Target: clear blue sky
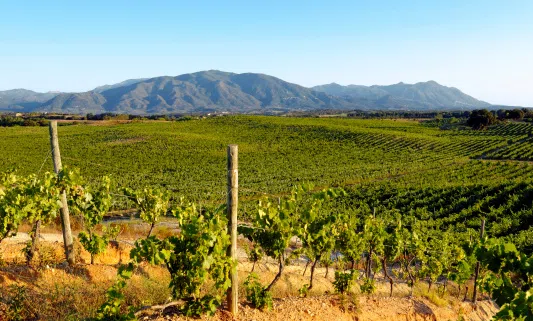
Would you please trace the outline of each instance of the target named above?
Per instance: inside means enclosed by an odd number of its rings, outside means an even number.
[[[434,80],[445,85],[456,87],[475,97],[493,103],[533,106],[533,1],[493,0],[401,1],[221,1],[24,1],[0,0],[0,90],[22,88],[37,90],[86,91],[99,85],[115,83],[130,78],[176,75],[210,69],[238,72],[261,72],[306,86],[329,83],[373,85]]]

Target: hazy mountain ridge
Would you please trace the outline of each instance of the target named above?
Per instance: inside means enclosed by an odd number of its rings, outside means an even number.
[[[400,83],[391,85],[383,86],[376,85],[370,86],[353,85],[343,86],[335,83],[313,87],[313,89],[323,91],[329,94],[345,97],[373,99],[384,108],[413,109],[418,109],[422,108],[426,109],[473,108],[484,108],[492,106],[488,103],[474,98],[453,87],[449,87],[441,85],[434,81],[411,84]]]
[[[409,85],[402,83],[386,86],[363,86],[355,85],[343,86],[335,83],[309,88],[287,82],[269,75],[254,73],[244,73],[240,74],[211,70],[171,77],[167,76],[145,79],[130,79],[117,84],[100,86],[91,91],[82,93],[39,93],[24,90],[0,91],[0,109],[15,111],[31,111],[69,113],[100,113],[157,114],[211,112],[259,113],[273,111],[285,111],[327,109],[347,110],[360,109],[392,109],[417,110],[490,107],[491,105],[467,95],[455,88],[443,86],[433,81]]]
[[[347,109],[361,106],[347,100],[286,82],[282,80],[268,75],[247,73],[239,74],[211,70],[172,77],[167,76],[148,79],[123,86],[119,86],[98,93],[93,91],[85,93],[60,95],[40,106],[40,111],[57,112],[71,112],[79,108],[82,113],[94,112],[106,112],[136,114],[154,114],[223,111],[244,113],[249,112],[259,112],[273,110],[307,110],[328,108]]]
[[[39,106],[35,111],[62,113],[82,114],[91,113],[102,113],[107,112],[103,106],[107,99],[99,93],[91,91],[90,92],[80,93],[63,93],[59,94],[53,98]]]
[[[102,92],[107,90],[116,88],[126,86],[140,82],[145,80],[149,78],[139,78],[137,79],[129,79],[115,84],[98,86],[91,91],[93,91],[98,93],[102,93]]]
[[[55,97],[58,93],[54,92],[42,93],[24,89],[11,89],[13,90],[0,91],[0,110],[12,110],[14,111],[30,109],[38,107],[40,104],[45,102]]]

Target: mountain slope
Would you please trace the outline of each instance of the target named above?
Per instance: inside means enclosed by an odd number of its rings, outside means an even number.
[[[36,110],[44,112],[65,113],[79,114],[94,113],[103,113],[107,111],[102,107],[106,102],[106,98],[98,93],[90,91],[92,92],[80,93],[66,93],[60,94],[48,101],[40,105]]]
[[[342,86],[335,83],[331,84],[313,87],[313,89],[325,92],[332,95],[337,95],[345,97],[375,99],[377,104],[383,108],[402,109],[434,109],[457,108],[483,108],[491,106],[490,104],[476,99],[470,96],[465,94],[456,88],[443,86],[434,81],[411,84],[400,83],[386,86],[360,86],[356,85]]]
[[[93,89],[92,91],[99,93],[103,93],[102,92],[107,90],[116,88],[126,86],[140,82],[145,80],[148,78],[140,78],[138,79],[129,79],[116,84],[99,86]]]
[[[234,112],[260,112],[274,110],[306,110],[332,108],[339,109],[350,109],[362,107],[354,101],[350,101],[312,90],[298,85],[292,84],[268,75],[247,73],[239,74],[211,70],[207,71],[181,75],[176,77],[158,77],[145,80],[128,85],[106,90],[100,93],[92,92],[62,96],[43,104],[39,109],[46,111],[57,111],[69,112],[78,108],[84,108],[80,112],[103,110],[116,113],[145,114],[225,111]]]
[[[344,86],[334,83],[312,87],[314,90],[328,93],[328,94],[342,97],[345,96],[376,100],[385,96],[388,95],[388,92],[384,90],[377,87],[370,87],[359,85],[352,85]]]
[[[29,90],[23,89],[12,89],[14,90],[0,91],[0,110],[25,111],[30,111],[36,108],[42,103],[47,101],[59,94],[52,92],[44,93],[40,93]]]
[[[117,84],[100,86],[89,92],[77,93],[38,93],[22,89],[0,92],[0,110],[70,113],[102,113],[106,112],[136,114],[202,113],[211,112],[264,113],[264,112],[326,109],[349,110],[359,109],[366,110],[429,110],[465,108],[469,109],[489,107],[491,105],[467,95],[455,88],[443,86],[433,81],[413,84],[400,83],[387,86],[361,86],[355,85],[343,86],[336,83],[308,88],[293,84],[265,74],[249,73],[240,74],[211,70],[171,77],[167,76],[148,79],[130,79]]]

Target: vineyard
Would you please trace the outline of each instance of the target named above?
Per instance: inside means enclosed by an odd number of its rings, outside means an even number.
[[[124,124],[59,126],[62,159],[67,168],[53,175],[48,133],[45,128],[25,127],[0,128],[0,172],[5,172],[0,183],[0,245],[25,225],[31,227],[30,238],[24,250],[26,263],[31,266],[39,252],[39,230],[58,221],[67,202],[72,216],[82,224],[76,236],[82,250],[90,254],[90,266],[120,241],[123,225],[103,222],[118,214],[134,212],[148,230],[129,247],[129,260],[119,262],[116,279],[95,307],[82,317],[97,320],[136,320],[141,314],[144,304],[134,303],[127,297],[128,285],[149,266],[165,266],[170,302],[150,302],[154,305],[174,306],[178,314],[195,317],[215,313],[223,304],[238,262],[226,252],[231,240],[226,213],[226,146],[233,142],[239,146],[239,230],[241,245],[253,267],[242,285],[244,298],[255,308],[269,310],[273,305],[272,291],[283,280],[289,266],[305,261],[306,282],[297,289],[301,297],[316,295],[317,268],[332,269],[332,287],[340,298],[350,297],[356,287],[361,294],[372,296],[381,280],[390,287],[390,297],[400,284],[408,285],[411,297],[421,283],[427,284],[427,291],[443,297],[452,293],[476,304],[476,298],[491,298],[502,307],[496,318],[506,320],[533,318],[533,310],[519,308],[530,304],[532,236],[533,208],[533,164],[529,163],[532,126],[525,123],[510,123],[479,131],[458,128],[445,130],[411,121],[264,117],[238,116],[171,122],[135,122]],[[2,301],[9,303],[3,311],[10,321],[23,313],[39,317],[12,294],[2,291]],[[275,276],[266,282],[252,271],[267,259],[275,265]],[[169,235],[157,234],[157,227],[170,218],[177,230]],[[68,199],[62,203],[63,192]]]
[[[80,125],[61,127],[62,162],[71,167],[79,168],[90,180],[103,174],[112,175],[120,187],[162,186],[191,200],[212,201],[223,200],[224,183],[225,146],[232,143],[238,144],[242,150],[241,193],[248,196],[264,193],[275,194],[288,192],[292,184],[299,182],[310,182],[320,186],[344,185],[378,180],[402,174],[418,172],[441,166],[452,174],[473,159],[502,146],[507,146],[510,140],[519,140],[527,136],[531,129],[529,124],[508,124],[480,132],[468,130],[443,130],[423,126],[413,121],[248,117],[222,117],[176,122],[153,122],[98,126]],[[31,174],[51,167],[47,129],[36,127],[0,128],[0,146],[4,152],[0,156],[0,171],[15,168],[22,174]]]

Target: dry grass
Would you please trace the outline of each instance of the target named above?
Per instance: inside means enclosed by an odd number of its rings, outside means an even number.
[[[25,319],[35,317],[39,320],[78,320],[93,317],[97,309],[105,301],[105,292],[116,279],[117,268],[113,266],[96,264],[94,265],[79,265],[74,268],[59,266],[52,268],[34,269],[30,267],[18,265],[11,265],[0,269],[0,282],[2,286],[0,290],[0,314],[8,309],[5,303],[9,301],[14,292],[12,286],[25,287],[23,312]],[[161,267],[142,266],[128,282],[125,293],[127,306],[141,307],[166,302],[170,296],[168,285],[170,278],[167,271]]]
[[[81,248],[78,257],[79,264],[74,268],[70,268],[61,263],[63,259],[62,243],[53,243],[41,242],[39,251],[31,266],[25,266],[22,251],[24,244],[10,244],[8,250],[5,246],[0,252],[9,254],[8,265],[0,268],[0,282],[2,289],[0,296],[4,302],[9,298],[9,286],[13,284],[25,287],[24,310],[28,316],[37,316],[42,320],[77,320],[94,316],[95,312],[105,299],[105,292],[116,278],[116,265],[122,256],[124,262],[128,256],[131,246],[119,242],[121,249],[112,246],[103,254],[96,256],[94,265],[89,265],[83,262],[89,262],[91,255]],[[165,303],[169,301],[170,293],[168,286],[170,277],[166,268],[142,265],[128,283],[125,292],[127,300],[126,304],[135,307]],[[303,266],[287,266],[281,280],[273,288],[273,294],[275,298],[298,297],[300,287],[309,282],[309,271],[302,277]],[[331,270],[327,280],[324,276],[326,269],[318,268],[315,275],[314,287],[308,296],[315,296],[333,292]],[[277,272],[277,266],[271,263],[260,263],[255,269],[262,283],[266,285],[270,283]],[[242,262],[239,266],[241,298],[245,297],[243,283],[252,267],[252,263]],[[160,229],[158,233],[169,233],[166,229]]]
[[[120,261],[127,262],[131,245],[121,242],[114,246],[109,246],[107,252],[96,257],[96,265],[89,265],[82,262],[89,262],[90,254],[83,250],[79,251],[79,264],[74,268],[70,268],[63,264],[63,244],[42,242],[39,251],[30,267],[24,265],[24,257],[21,251],[24,244],[11,244],[7,247],[3,243],[0,253],[4,253],[4,260],[8,264],[0,267],[0,315],[6,311],[8,302],[15,291],[10,286],[24,287],[24,313],[29,318],[37,316],[39,320],[78,320],[92,317],[105,299],[105,292],[116,279],[117,265]],[[138,308],[144,306],[167,303],[170,299],[170,291],[168,287],[170,276],[166,268],[142,265],[135,273],[125,289],[126,305]],[[371,295],[361,295],[357,281],[348,295],[335,297],[336,306],[342,311],[353,314],[363,311],[362,307],[373,302],[389,302],[389,300],[409,300],[411,289],[404,283],[395,284],[393,298],[389,298],[389,285],[377,274],[377,291]],[[286,266],[281,279],[272,289],[273,296],[278,303],[289,298],[296,298],[300,295],[299,289],[309,283],[310,270],[302,275],[305,265],[301,264]],[[419,282],[414,289],[415,299],[422,300],[436,307],[458,310],[464,309],[461,303],[464,289],[458,301],[455,286],[450,284],[448,288],[449,294],[442,295],[434,289],[428,292],[427,283]],[[314,286],[307,298],[320,298],[327,294],[335,293],[332,283],[335,271],[331,267],[327,278],[325,278],[326,268],[320,267],[315,271]],[[277,265],[271,260],[265,260],[254,267],[262,284],[266,286],[272,281],[277,272]],[[241,261],[238,267],[240,287],[240,297],[245,298],[244,282],[252,268],[252,263]],[[159,236],[175,232],[163,227],[156,231]]]
[[[446,291],[443,295],[439,289],[432,288],[431,290],[428,289],[428,285],[424,283],[416,283],[415,287],[413,292],[415,296],[425,298],[437,306],[442,307],[450,305],[450,299]]]
[[[272,289],[272,294],[274,298],[281,298],[299,296],[299,289],[303,286],[309,283],[310,272],[308,271],[303,277],[304,266],[286,266],[280,280]],[[321,268],[316,269],[313,288],[308,295],[311,296],[323,295],[325,293],[333,293],[334,289],[332,283],[334,273],[331,270],[326,280],[325,275],[325,269]],[[272,281],[277,273],[278,269],[277,265],[270,263],[261,263],[256,265],[254,272],[258,274],[260,282],[266,286]],[[238,267],[239,273],[239,280],[241,284],[239,288],[241,292],[241,297],[244,297],[244,287],[242,284],[252,269],[252,264],[248,262],[240,262]]]

